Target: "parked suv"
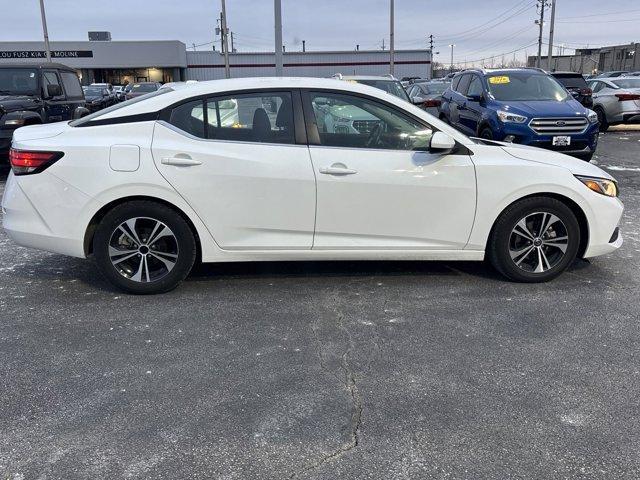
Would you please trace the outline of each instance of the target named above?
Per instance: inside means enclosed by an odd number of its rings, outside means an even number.
[[[564,87],[543,70],[522,68],[491,70],[472,69],[461,72],[455,76],[449,89],[443,94],[439,117],[465,133],[486,139],[511,142],[554,150],[589,161],[595,152],[598,139],[598,118],[595,112],[586,108],[571,96]]]
[[[573,96],[577,100],[584,106],[587,108],[593,108],[593,101],[592,92],[582,74],[574,72],[553,72],[552,74],[554,78],[566,88]]]
[[[86,113],[84,94],[75,70],[64,65],[53,63],[43,63],[39,64],[8,64],[0,66],[0,157],[5,158],[9,150],[13,133],[15,129],[22,126],[54,122],[78,118]]]

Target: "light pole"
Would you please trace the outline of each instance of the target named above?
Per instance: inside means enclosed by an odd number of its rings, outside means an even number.
[[[274,7],[275,29],[275,72],[276,76],[283,76],[283,57],[282,34],[282,19],[281,0],[274,0]]]
[[[40,6],[42,22],[43,31],[46,56],[47,61],[51,63],[51,53],[49,41],[48,32],[46,21],[46,17],[44,4],[44,0],[40,0]]]
[[[448,45],[451,49],[451,60],[450,69],[450,73],[453,73],[454,63],[454,47],[457,45],[453,44]]]
[[[390,73],[393,77],[394,73],[394,57],[395,53],[394,44],[394,0],[390,0]]]

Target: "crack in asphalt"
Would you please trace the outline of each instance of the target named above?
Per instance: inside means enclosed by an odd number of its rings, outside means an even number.
[[[342,378],[333,370],[327,367],[325,357],[322,350],[322,342],[316,326],[315,321],[311,326],[317,346],[316,350],[319,360],[321,369],[328,373],[339,381],[349,393],[352,405],[352,411],[350,425],[350,440],[333,451],[290,475],[290,479],[296,478],[301,475],[317,469],[326,463],[339,458],[359,445],[359,432],[362,422],[362,416],[363,408],[362,399],[358,387],[355,373],[352,369],[349,363],[349,357],[354,347],[353,339],[350,332],[343,323],[344,315],[341,313],[338,314],[338,328],[345,333],[348,340],[348,349],[341,355],[340,368],[345,376]]]

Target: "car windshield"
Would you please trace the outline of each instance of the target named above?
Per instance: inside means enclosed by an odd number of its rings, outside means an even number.
[[[98,87],[85,87],[84,89],[85,95],[94,96],[101,96],[103,93],[104,88]]]
[[[421,90],[425,93],[435,94],[439,94],[444,93],[448,86],[448,84],[444,83],[430,83],[426,84],[420,84]]]
[[[587,87],[586,81],[584,79],[581,75],[561,75],[553,76],[563,85],[568,88],[583,88]]]
[[[521,71],[511,72],[498,73],[487,76],[487,82],[489,86],[489,91],[494,98],[499,101],[547,101],[551,100],[560,101],[566,100],[569,96],[566,90],[554,79],[548,75],[542,74],[537,71]]]
[[[139,92],[152,92],[157,90],[157,88],[156,84],[134,84],[132,88],[133,91],[138,93]]]
[[[399,81],[389,80],[353,80],[355,82],[374,87],[385,91],[395,96],[404,100],[409,101],[408,94],[407,96],[406,92]]]
[[[73,127],[81,126],[97,117],[113,112],[127,106],[141,102],[153,97],[171,92],[174,89],[166,88],[167,89],[162,89],[143,95],[131,99],[93,113],[76,120],[69,122],[69,125]]]
[[[37,73],[35,69],[19,68],[0,68],[0,94],[21,95],[36,94],[38,88]]]
[[[622,79],[611,80],[612,83],[621,88],[625,88],[629,89],[631,88],[635,89],[636,88],[640,88],[640,78],[620,78]]]

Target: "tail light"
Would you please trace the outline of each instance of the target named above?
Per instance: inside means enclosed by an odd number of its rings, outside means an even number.
[[[437,99],[429,99],[423,102],[423,107],[427,108],[430,107],[437,107],[441,105],[441,101]]]
[[[640,100],[640,94],[622,93],[619,93],[615,94],[619,101]]]
[[[584,88],[580,89],[580,94],[584,96],[591,96],[592,94],[593,93],[591,88]]]
[[[9,160],[12,170],[15,175],[24,175],[40,173],[61,158],[65,154],[62,152],[33,151],[18,150],[11,148],[9,154]]]

